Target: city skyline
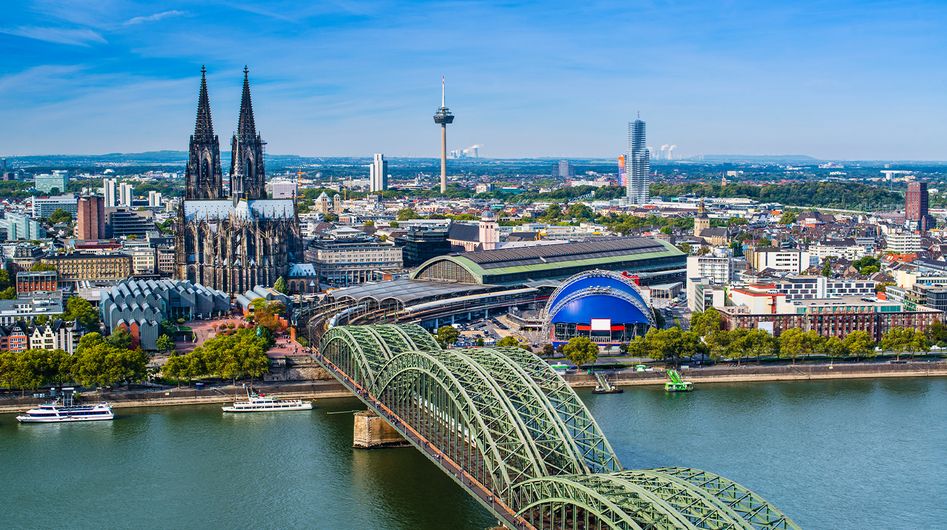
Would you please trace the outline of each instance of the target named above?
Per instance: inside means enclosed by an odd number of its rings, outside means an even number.
[[[712,6],[696,3],[657,6],[603,2],[581,7],[564,4],[368,4],[316,7],[166,4],[158,8],[119,0],[78,7],[43,1],[10,7],[0,30],[0,47],[19,52],[4,54],[0,90],[0,118],[7,124],[0,136],[3,155],[80,154],[186,149],[180,139],[193,110],[193,79],[207,63],[212,105],[221,137],[234,133],[242,67],[249,64],[268,120],[258,126],[270,140],[271,153],[328,156],[437,156],[439,138],[430,126],[430,113],[437,109],[437,79],[444,74],[452,80],[451,108],[465,117],[451,130],[450,150],[482,144],[482,157],[613,157],[625,150],[623,129],[638,108],[649,117],[652,145],[677,144],[675,155],[718,154],[774,155],[801,154],[827,159],[892,160],[947,160],[947,111],[941,103],[946,37],[936,29],[947,16],[947,7],[936,2],[817,5],[805,2],[791,7],[736,2]],[[627,20],[635,20],[634,54],[627,40]]]

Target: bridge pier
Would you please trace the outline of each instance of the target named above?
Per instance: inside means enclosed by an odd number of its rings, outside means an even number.
[[[407,441],[391,426],[382,418],[368,410],[354,413],[353,446],[357,448],[368,449],[382,447],[398,447],[410,445]]]

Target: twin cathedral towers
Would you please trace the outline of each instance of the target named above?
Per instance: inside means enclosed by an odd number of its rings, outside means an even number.
[[[292,264],[303,257],[298,217],[294,199],[267,199],[265,188],[264,142],[256,130],[250,94],[248,70],[244,68],[243,90],[237,129],[231,141],[231,163],[227,190],[229,197],[225,193],[218,136],[214,133],[206,81],[206,69],[202,67],[202,73],[195,130],[190,140],[186,177],[186,192],[177,212],[176,235],[176,277],[235,295],[243,293],[258,285],[272,286],[280,276],[286,278]]]

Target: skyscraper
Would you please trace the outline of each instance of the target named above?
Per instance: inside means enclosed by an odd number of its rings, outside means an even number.
[[[388,163],[384,159],[384,155],[380,153],[373,154],[373,160],[370,166],[370,192],[375,193],[383,191],[388,189]]]
[[[553,176],[563,178],[570,178],[574,176],[574,169],[571,164],[568,160],[560,160],[554,168],[553,171]]]
[[[77,213],[76,238],[83,240],[97,240],[105,237],[105,207],[103,198],[96,196],[80,197],[77,204]]]
[[[924,233],[935,225],[933,219],[929,214],[928,208],[929,196],[926,182],[909,182],[906,194],[905,217],[907,222],[912,223],[912,227]]]
[[[117,206],[117,183],[116,179],[105,178],[103,181],[103,194],[105,207],[113,208]]]
[[[440,191],[442,194],[446,193],[447,186],[446,167],[447,152],[446,141],[446,131],[447,125],[453,123],[454,116],[446,106],[446,85],[444,77],[442,77],[442,101],[441,106],[436,112],[434,116],[435,123],[441,126],[441,162]]]
[[[627,179],[626,194],[628,201],[632,204],[642,205],[647,203],[649,198],[649,189],[650,157],[646,145],[646,124],[638,117],[635,121],[628,124],[628,154],[627,161],[631,164],[627,171]]]

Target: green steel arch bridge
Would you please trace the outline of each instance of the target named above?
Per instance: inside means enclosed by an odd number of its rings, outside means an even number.
[[[604,434],[577,395],[543,360],[518,348],[441,349],[429,333],[416,325],[367,325],[331,327],[324,335],[314,357],[329,372],[508,527],[518,529],[799,529],[795,523],[756,493],[721,476],[699,470],[673,467],[642,470],[624,470]]]

